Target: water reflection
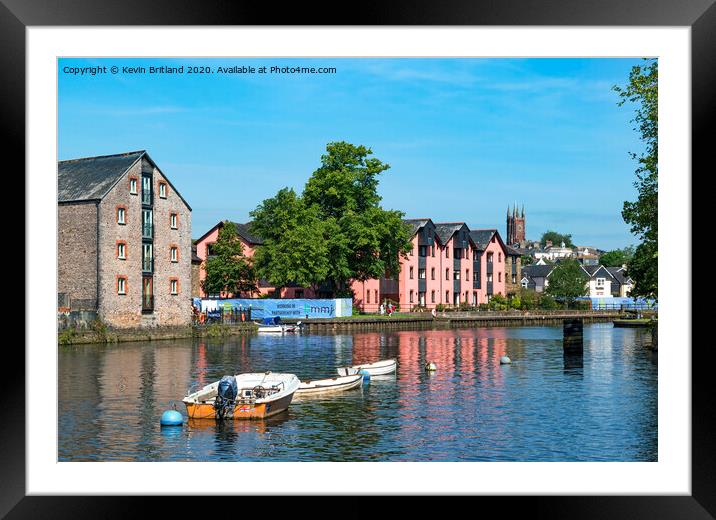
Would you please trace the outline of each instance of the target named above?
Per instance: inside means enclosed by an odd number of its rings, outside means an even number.
[[[564,355],[560,327],[495,328],[378,332],[332,335],[300,335],[235,337],[222,340],[196,340],[61,348],[59,354],[59,460],[516,460],[657,460],[657,356],[643,346],[647,338],[636,329],[616,329],[607,324],[584,327],[584,354],[576,360]],[[227,374],[269,370],[296,373],[301,380],[334,377],[338,366],[371,362],[392,357],[399,359],[396,374],[372,377],[369,384],[337,395],[295,399],[287,412],[265,421],[188,421],[181,428],[159,428],[160,413],[174,406],[185,414],[181,398],[192,388],[205,385]],[[437,364],[436,372],[424,371],[427,361]],[[500,358],[507,354],[513,362],[500,366]]]

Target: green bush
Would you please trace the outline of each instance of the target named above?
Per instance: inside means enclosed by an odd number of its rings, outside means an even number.
[[[514,294],[509,303],[510,308],[515,309],[520,309],[522,304],[522,302],[519,296]]]
[[[73,340],[76,335],[76,331],[74,327],[70,327],[61,331],[58,336],[58,341],[60,345],[69,345],[73,343]]]
[[[445,306],[442,304],[437,304],[436,307],[436,311],[439,312],[443,312],[445,310]]]
[[[546,310],[552,310],[556,309],[560,306],[552,296],[545,294],[540,297],[539,302],[539,308]]]

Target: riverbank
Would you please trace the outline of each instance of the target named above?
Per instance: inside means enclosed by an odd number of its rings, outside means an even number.
[[[619,320],[622,315],[617,311],[567,311],[563,311],[453,312],[439,313],[434,319],[430,313],[402,313],[391,316],[383,315],[360,315],[347,317],[323,319],[283,320],[286,324],[301,322],[305,332],[314,333],[362,331],[371,330],[419,330],[476,327],[515,326],[536,326],[561,324],[564,319],[582,318],[585,323],[607,322]],[[255,334],[259,328],[253,321],[235,324],[222,324],[198,325],[191,327],[175,327],[143,329],[89,329],[76,331],[68,328],[58,334],[58,344],[63,345],[98,343],[114,343],[138,341],[156,341],[195,337],[216,338],[238,335]]]

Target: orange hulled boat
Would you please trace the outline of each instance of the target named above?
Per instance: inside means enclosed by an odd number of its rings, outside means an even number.
[[[262,419],[273,416],[287,410],[300,383],[296,375],[279,373],[266,372],[264,373],[248,373],[231,376],[225,376],[220,380],[186,396],[183,400],[187,410],[188,419]]]

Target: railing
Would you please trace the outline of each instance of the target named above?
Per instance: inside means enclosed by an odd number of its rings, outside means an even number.
[[[252,308],[244,308],[242,309],[232,309],[228,310],[224,309],[218,309],[211,311],[193,313],[193,321],[194,325],[199,325],[215,323],[228,324],[236,324],[251,321],[252,315]]]

